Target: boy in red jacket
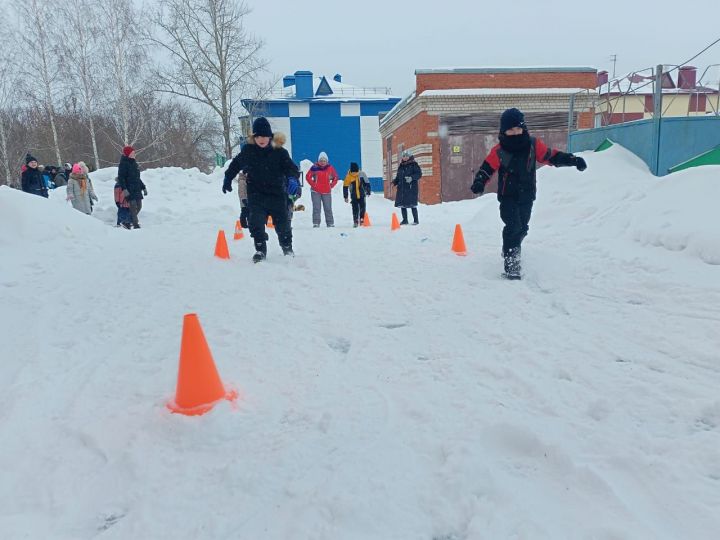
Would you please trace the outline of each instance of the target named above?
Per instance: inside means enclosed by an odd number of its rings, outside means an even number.
[[[498,187],[497,196],[500,203],[500,216],[505,225],[503,232],[503,252],[505,275],[508,279],[521,279],[521,264],[520,260],[521,244],[529,230],[528,226],[534,201],[536,197],[536,162],[556,166],[575,166],[580,172],[588,168],[583,158],[549,148],[541,139],[530,136],[524,121],[524,114],[514,107],[503,112],[500,123],[499,144],[493,147],[476,174],[471,189],[473,193],[482,194],[486,184],[496,170],[498,173]]]
[[[327,227],[334,227],[334,219],[332,209],[332,198],[331,191],[338,182],[338,175],[333,166],[328,163],[328,155],[324,152],[320,152],[317,163],[313,165],[306,175],[306,179],[311,189],[311,197],[313,208],[313,227],[319,227],[321,219],[320,215],[321,209],[321,205],[324,210],[325,220]]]

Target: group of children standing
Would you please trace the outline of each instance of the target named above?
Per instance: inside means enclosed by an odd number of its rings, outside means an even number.
[[[273,133],[267,118],[259,117],[253,122],[252,133],[238,155],[233,159],[224,174],[223,193],[231,192],[233,181],[237,182],[241,208],[240,221],[242,226],[249,229],[256,251],[253,260],[258,263],[266,258],[268,236],[264,229],[269,216],[272,220],[284,255],[293,255],[291,220],[296,200],[301,196],[300,171],[284,147],[286,141],[284,133]],[[317,160],[306,174],[306,180],[311,190],[313,228],[320,228],[322,212],[327,227],[334,227],[334,217],[332,207],[332,190],[339,182],[340,178],[325,152],[320,152]],[[421,169],[410,153],[405,151],[393,184],[398,188],[396,206],[401,208],[403,216],[402,224],[408,224],[407,209],[412,209],[415,225],[419,224],[417,211],[419,187],[418,182],[422,175]],[[366,212],[366,199],[372,192],[368,175],[362,171],[357,163],[352,162],[342,184],[344,201],[351,204],[354,228],[363,223]]]

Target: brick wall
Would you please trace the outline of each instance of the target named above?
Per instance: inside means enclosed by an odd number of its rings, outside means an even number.
[[[441,203],[441,174],[439,128],[439,115],[470,114],[474,112],[495,111],[499,114],[507,107],[517,106],[526,111],[568,111],[570,96],[566,94],[552,95],[543,93],[518,96],[501,95],[465,96],[421,96],[422,91],[436,89],[489,88],[581,88],[594,89],[596,85],[596,73],[592,71],[526,71],[496,73],[437,73],[416,75],[416,97],[410,100],[403,108],[382,124],[380,130],[383,142],[383,166],[385,197],[394,199],[394,189],[390,182],[396,173],[400,146],[405,149],[415,150],[415,156],[423,171],[423,178],[420,183],[420,202],[427,204]],[[594,96],[576,95],[576,106],[579,112],[579,128],[593,127],[595,111],[589,110]],[[387,139],[392,135],[392,154],[387,155]],[[392,175],[388,179],[387,162],[392,165]]]
[[[416,91],[419,96],[424,90],[439,89],[486,88],[596,88],[597,76],[595,72],[525,72],[520,71],[509,73],[444,73],[416,74]]]
[[[385,196],[394,200],[394,188],[391,183],[397,170],[399,155],[399,146],[412,151],[423,172],[423,177],[420,183],[420,202],[427,204],[436,204],[441,202],[440,187],[440,150],[438,142],[438,117],[422,112],[395,129],[392,133],[392,156],[387,156],[387,149],[386,134],[383,135],[383,159],[385,166]],[[392,178],[387,179],[387,163],[389,159],[392,164]]]

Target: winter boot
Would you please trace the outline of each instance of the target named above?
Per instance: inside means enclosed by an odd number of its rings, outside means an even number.
[[[281,246],[282,251],[285,256],[290,256],[294,257],[294,253],[293,249],[291,245],[287,246]]]
[[[353,226],[353,228],[357,228],[359,225],[358,221],[354,221]]]
[[[521,279],[521,272],[520,249],[519,247],[517,248],[512,248],[507,251],[504,256],[504,260],[505,278],[513,280],[517,280]]]
[[[254,254],[252,259],[254,263],[260,262],[266,259],[267,248],[265,242],[255,242],[256,253]]]

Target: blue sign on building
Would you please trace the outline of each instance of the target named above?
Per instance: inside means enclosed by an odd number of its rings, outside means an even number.
[[[259,100],[243,100],[243,104],[253,118],[261,116],[267,117],[274,131],[284,132],[287,137],[286,147],[295,162],[299,163],[304,160],[316,161],[321,150],[328,154],[330,162],[342,177],[348,171],[350,162],[356,162],[371,180],[373,191],[382,191],[382,141],[379,131],[379,114],[388,112],[400,101],[399,97],[389,95],[389,88],[362,88],[343,83],[340,74],[329,80],[324,77],[314,77],[310,71],[297,71],[294,75],[284,77],[282,87],[272,92],[267,98]]]

